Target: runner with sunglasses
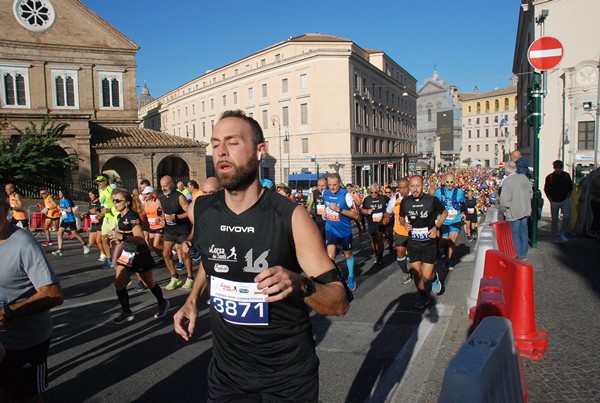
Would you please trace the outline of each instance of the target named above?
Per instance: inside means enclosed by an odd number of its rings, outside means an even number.
[[[170,304],[168,300],[164,299],[160,286],[154,281],[152,271],[155,265],[142,231],[140,213],[142,209],[141,201],[124,189],[115,189],[112,194],[111,200],[118,213],[118,227],[107,234],[112,243],[124,243],[122,252],[117,259],[117,265],[115,273],[115,286],[117,296],[123,311],[112,322],[118,324],[134,320],[134,316],[130,308],[129,297],[126,287],[130,280],[130,276],[134,273],[138,274],[157,300],[157,311],[153,317],[158,318],[164,317]]]
[[[435,192],[435,196],[439,199],[447,210],[448,214],[441,228],[441,239],[447,248],[446,255],[446,263],[445,265],[447,270],[453,270],[455,263],[453,259],[457,239],[460,232],[461,222],[467,219],[463,207],[465,201],[465,195],[462,189],[455,186],[456,179],[454,173],[447,173],[444,177],[443,185]]]

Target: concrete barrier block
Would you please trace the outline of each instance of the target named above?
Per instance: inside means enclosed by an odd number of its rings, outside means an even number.
[[[440,403],[468,402],[473,403],[527,402],[527,390],[519,356],[515,347],[510,320],[499,317],[486,317],[479,325],[450,363],[446,370],[439,399]]]

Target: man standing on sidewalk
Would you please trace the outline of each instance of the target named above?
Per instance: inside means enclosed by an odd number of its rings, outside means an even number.
[[[569,199],[573,186],[571,178],[569,174],[563,170],[563,161],[557,159],[553,164],[554,171],[545,177],[544,191],[551,204],[551,230],[553,242],[564,242],[568,240],[566,234],[570,220],[570,203]],[[560,231],[558,233],[558,222],[560,211],[563,216]]]
[[[503,181],[500,196],[500,209],[504,214],[506,221],[509,221],[517,255],[519,259],[526,260],[528,248],[528,219],[532,212],[531,201],[533,194],[532,186],[527,178],[524,174],[517,174],[517,167],[514,161],[507,161],[504,170],[508,176]]]

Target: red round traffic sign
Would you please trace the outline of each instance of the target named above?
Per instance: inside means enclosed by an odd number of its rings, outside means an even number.
[[[501,169],[505,168],[504,167],[504,162],[499,162],[498,168],[499,167]]]
[[[530,46],[528,52],[528,59],[531,65],[535,68],[543,71],[551,69],[557,66],[562,59],[564,53],[564,49],[560,41],[554,37],[544,36],[534,41]]]
[[[387,166],[388,166],[389,169],[392,169],[393,167],[393,163],[391,162],[389,162]]]

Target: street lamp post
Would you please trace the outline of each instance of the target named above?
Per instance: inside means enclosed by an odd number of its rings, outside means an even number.
[[[287,164],[288,176],[290,173],[290,160],[291,146],[289,134],[289,128],[286,127],[285,130],[284,142],[288,142],[287,153]],[[284,182],[288,183],[287,182],[287,180],[285,181],[281,180]]]
[[[277,162],[279,166],[280,176],[280,181],[283,182],[283,167],[281,162],[282,160],[282,155],[281,134],[281,126],[280,119],[278,115],[273,115],[271,120],[274,128],[277,123],[278,130],[278,134],[279,152],[278,160]]]

